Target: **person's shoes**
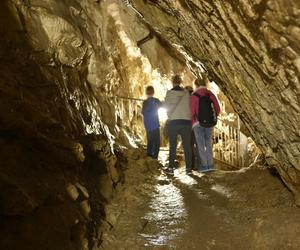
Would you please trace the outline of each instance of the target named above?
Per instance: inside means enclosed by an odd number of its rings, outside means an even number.
[[[187,169],[186,172],[187,175],[191,175],[192,174],[192,170],[191,169]]]
[[[191,168],[187,168],[185,171],[186,174],[188,175],[192,174],[192,169]]]
[[[207,169],[206,173],[207,172],[212,172],[217,170],[213,168],[214,169]]]
[[[178,169],[180,165],[179,161],[177,160],[175,160],[174,165],[175,168]]]
[[[207,170],[202,170],[201,173],[207,173],[213,171],[213,169],[205,169]]]
[[[168,167],[168,168],[164,170],[166,174],[173,175],[174,175],[174,172],[173,168]]]
[[[198,168],[198,172],[200,173],[204,173],[207,172],[208,168],[207,166],[202,166]]]
[[[214,171],[216,170],[213,165],[212,166],[208,166],[207,168],[207,172]]]

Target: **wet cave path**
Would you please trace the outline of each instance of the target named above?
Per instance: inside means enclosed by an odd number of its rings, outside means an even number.
[[[140,234],[145,240],[145,248],[154,249],[299,249],[300,241],[292,236],[296,237],[295,230],[299,233],[300,211],[293,205],[291,195],[277,178],[272,176],[267,170],[252,169],[247,171],[231,172],[218,171],[213,173],[203,174],[195,173],[189,177],[179,170],[169,183],[168,178],[162,175],[156,192],[150,204],[150,208],[145,217],[149,223]]]
[[[189,248],[195,248],[200,245],[207,246],[215,246],[219,243],[218,236],[224,238],[220,233],[227,235],[227,239],[235,238],[233,234],[237,233],[232,228],[233,217],[226,208],[229,192],[225,187],[219,186],[212,186],[212,180],[207,173],[206,176],[200,176],[196,174],[190,176],[186,176],[177,172],[171,182],[157,188],[159,190],[157,199],[156,196],[149,207],[155,211],[150,211],[149,216],[150,225],[145,228],[146,238],[147,231],[156,233],[153,238],[149,237],[149,245],[164,246],[176,249]],[[229,247],[231,242],[222,240],[222,247]],[[220,189],[212,190],[211,187]]]
[[[300,229],[300,210],[294,204],[293,196],[278,178],[270,173],[267,169],[246,169],[238,171],[217,171],[205,174],[194,172],[189,177],[181,167],[175,171],[174,177],[166,176],[162,171],[156,181],[155,189],[149,194],[151,199],[145,199],[145,203],[141,201],[139,206],[135,206],[136,211],[131,211],[129,216],[124,213],[124,227],[117,228],[115,239],[107,249],[300,249],[300,241],[299,237]],[[129,225],[135,215],[141,224],[137,229]]]

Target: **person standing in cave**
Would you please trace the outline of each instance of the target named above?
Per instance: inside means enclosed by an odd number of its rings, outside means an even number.
[[[190,92],[181,87],[182,81],[181,77],[179,75],[175,75],[172,79],[173,88],[167,91],[165,99],[164,106],[166,108],[168,117],[167,130],[169,141],[169,165],[166,171],[167,173],[172,174],[174,173],[175,161],[176,156],[177,138],[179,134],[181,136],[185,159],[186,167],[186,173],[190,174],[192,170],[192,160],[191,137],[191,124],[190,96]]]
[[[196,142],[195,136],[192,130],[191,133],[191,140],[192,164],[192,170],[198,170],[198,166],[200,165],[200,158],[198,148]],[[185,90],[189,91],[191,97],[194,91],[193,87],[188,85],[189,86],[185,86]]]
[[[209,90],[207,88],[209,81],[207,76],[203,76],[203,79],[199,78],[194,81],[194,84],[196,89],[191,97],[192,126],[193,131],[195,136],[200,158],[201,162],[200,166],[198,166],[198,171],[203,172],[209,171],[214,169],[213,159],[212,144],[212,136],[213,128],[217,122],[217,118],[220,113],[220,107],[217,99],[215,95]]]
[[[147,86],[146,88],[146,92],[147,98],[143,103],[142,108],[142,112],[144,119],[144,124],[146,132],[147,138],[147,155],[153,158],[153,159],[157,159],[158,157],[160,146],[160,126],[158,114],[158,110],[161,105],[161,103],[158,98],[153,97],[154,95],[154,90],[153,86]]]

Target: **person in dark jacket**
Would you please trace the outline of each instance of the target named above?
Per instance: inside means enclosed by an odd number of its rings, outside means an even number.
[[[192,164],[192,170],[198,170],[198,166],[200,165],[200,160],[199,151],[197,147],[195,136],[193,131],[192,130],[191,136],[191,140]],[[190,94],[191,95],[193,94],[194,90],[192,86],[186,86],[185,88]]]
[[[161,106],[161,102],[157,98],[153,97],[154,95],[154,90],[153,86],[147,86],[146,88],[146,92],[147,98],[143,103],[142,109],[142,113],[144,117],[144,125],[146,130],[147,138],[147,155],[153,158],[153,159],[157,159],[158,157],[160,145],[160,126],[158,114],[158,110]]]

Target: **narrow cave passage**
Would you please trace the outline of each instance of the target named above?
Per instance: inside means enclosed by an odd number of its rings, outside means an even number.
[[[0,7],[0,249],[20,250],[175,249],[299,249],[300,197],[300,81],[300,4],[298,0],[208,1],[101,0],[97,1],[68,0],[62,1],[34,0],[2,0]],[[191,86],[196,78],[206,74],[210,79],[209,89],[216,95],[221,106],[221,113],[212,138],[214,159],[216,171],[201,173],[195,170],[187,175],[182,146],[183,142],[179,140],[174,175],[165,174],[169,156],[167,139],[162,136],[162,129],[167,118],[166,113],[160,110],[161,132],[161,145],[158,161],[146,156],[146,137],[142,112],[146,86],[153,85],[157,99],[164,101],[167,91],[172,88],[172,77],[177,74],[181,76],[184,87]]]
[[[210,82],[209,88],[217,97],[221,107],[221,113],[218,118],[218,122],[213,133],[213,151],[214,159],[220,164],[221,168],[229,169],[239,169],[248,166],[253,165],[255,161],[262,157],[262,153],[256,145],[251,137],[247,136],[249,133],[246,126],[241,122],[239,116],[234,110],[228,99],[220,89],[215,82]],[[148,98],[144,95],[138,98],[134,97],[129,97],[115,96],[114,99],[119,107],[123,110],[124,116],[131,117],[131,125],[136,125],[142,118],[142,102]],[[161,134],[160,138],[161,142],[161,151],[168,151],[168,139],[163,134],[163,129],[168,118],[166,107],[163,106],[158,109],[158,113],[161,129]],[[141,129],[141,133],[138,140],[146,149],[146,134],[145,130]],[[160,91],[157,95],[161,102],[163,103],[166,91]],[[192,86],[195,78],[183,84],[182,87]],[[165,88],[163,80],[162,82],[155,86],[159,89]],[[181,138],[178,136],[179,142],[177,147],[180,151]],[[161,161],[166,165],[166,160]],[[166,158],[163,154],[161,158]],[[133,141],[133,145],[137,146]]]

